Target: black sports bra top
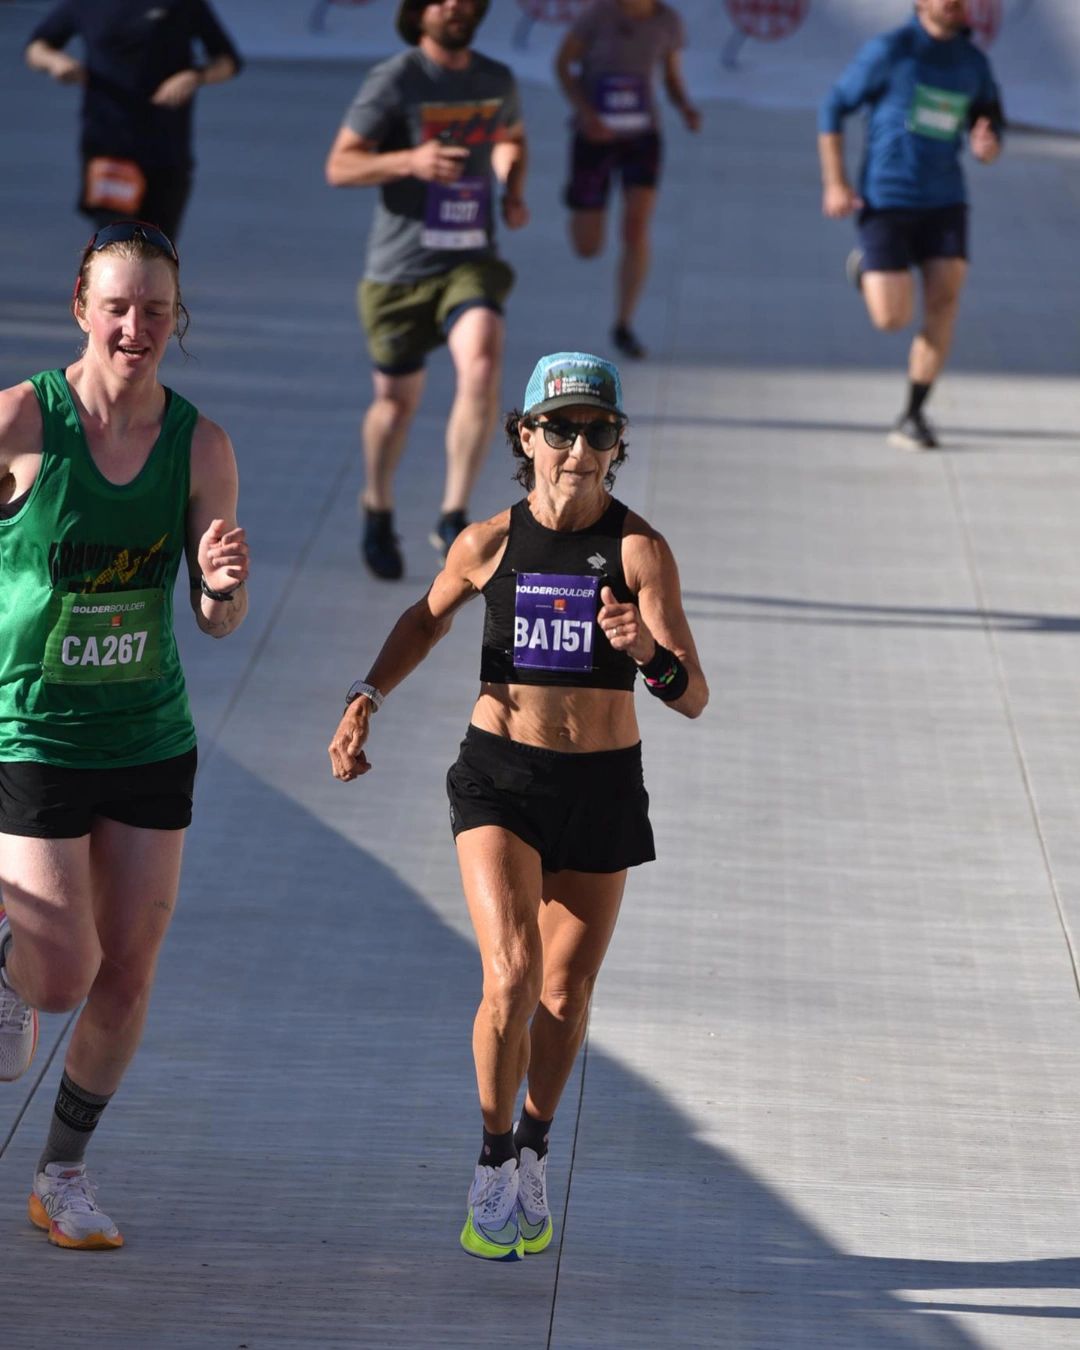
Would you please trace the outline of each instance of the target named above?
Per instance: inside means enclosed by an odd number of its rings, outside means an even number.
[[[627,586],[620,553],[628,507],[613,498],[600,519],[582,531],[557,531],[538,524],[524,498],[512,507],[507,545],[497,570],[482,590],[486,605],[480,676],[485,682],[633,690],[638,666],[626,655],[613,649],[596,622],[602,588],[609,585],[619,602],[636,602],[637,597]]]

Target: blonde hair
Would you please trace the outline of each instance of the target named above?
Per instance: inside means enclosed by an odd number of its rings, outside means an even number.
[[[190,324],[190,316],[181,299],[178,264],[175,258],[140,235],[127,240],[119,240],[108,243],[97,249],[85,253],[77,276],[72,303],[73,311],[85,315],[92,263],[95,259],[105,255],[128,261],[149,262],[160,259],[168,264],[172,272],[175,285],[175,301],[174,310],[176,321],[174,332],[182,351],[184,337]]]

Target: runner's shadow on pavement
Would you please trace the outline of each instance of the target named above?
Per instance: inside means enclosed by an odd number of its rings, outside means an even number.
[[[784,432],[837,433],[884,438],[892,428],[888,422],[859,422],[797,418],[718,416],[682,416],[665,412],[663,417],[642,416],[633,418],[633,427],[656,426],[666,429],[677,427],[723,428],[734,430],[772,430]],[[981,427],[957,426],[950,424],[942,434],[944,438],[936,453],[958,450],[988,450],[996,447],[977,443],[982,441],[1039,442],[1066,443],[1080,451],[1080,430],[1076,426],[1066,429]],[[958,438],[972,438],[970,443]]]
[[[478,1129],[469,1041],[481,973],[476,951],[388,867],[219,751],[210,758],[200,782],[178,915],[165,950],[145,1044],[94,1146],[95,1167],[113,1212],[122,1216],[128,1247],[105,1259],[73,1261],[25,1223],[23,1187],[50,1111],[57,1064],[0,1166],[5,1260],[4,1350],[39,1350],[43,1297],[55,1325],[77,1325],[86,1350],[234,1350],[238,1347],[539,1347],[716,1347],[752,1350],[821,1345],[837,1350],[972,1350],[978,1343],[947,1316],[927,1316],[897,1296],[897,1289],[1076,1287],[1080,1261],[975,1263],[881,1260],[845,1253],[729,1151],[702,1143],[696,1125],[650,1084],[592,1045],[588,1053],[573,1186],[567,1199],[577,1074],[566,1096],[551,1166],[552,1200],[560,1237],[547,1253],[510,1266],[466,1258],[457,1241]]]
[[[688,617],[696,621],[728,621],[833,627],[877,627],[931,630],[965,629],[1023,633],[1080,634],[1080,616],[1060,614],[957,608],[862,604],[786,597],[690,591],[682,592]]]

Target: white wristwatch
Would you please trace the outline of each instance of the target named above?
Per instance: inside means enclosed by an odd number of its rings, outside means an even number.
[[[345,704],[346,708],[359,696],[366,695],[371,702],[373,711],[377,712],[383,703],[384,695],[374,686],[362,680],[357,680],[350,687],[346,695]]]

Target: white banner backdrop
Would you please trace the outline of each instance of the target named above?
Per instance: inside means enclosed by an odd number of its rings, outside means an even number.
[[[905,21],[912,11],[911,0],[673,0],[686,21],[689,41],[684,61],[689,86],[696,98],[731,98],[760,106],[813,108],[863,40]],[[1080,132],[1080,0],[969,0],[970,18],[999,78],[1008,114],[1015,122]],[[398,0],[213,0],[216,9],[248,56],[293,59],[370,59],[401,50],[393,25]],[[493,0],[476,42],[480,50],[509,63],[523,79],[552,83],[552,58],[566,25],[588,0]]]

